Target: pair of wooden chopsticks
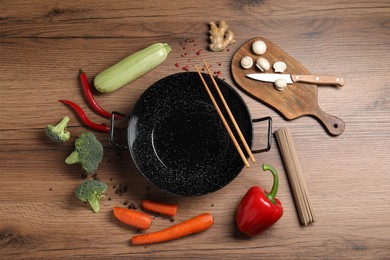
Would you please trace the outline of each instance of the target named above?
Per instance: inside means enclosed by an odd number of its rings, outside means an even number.
[[[199,75],[208,94],[220,117],[225,127],[235,146],[238,152],[246,167],[249,167],[249,163],[242,150],[234,135],[225,118],[218,105],[201,73],[198,67],[195,64],[195,67]],[[210,70],[208,65],[204,59],[203,62],[217,91],[220,98],[239,136],[241,141],[243,144],[250,158],[253,163],[256,161],[243,135],[229,107],[212,74]]]

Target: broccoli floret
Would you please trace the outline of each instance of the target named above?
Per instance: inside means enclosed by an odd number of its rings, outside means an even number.
[[[98,212],[100,208],[100,204],[99,203],[102,196],[103,198],[103,194],[107,189],[107,185],[104,183],[100,181],[92,179],[86,179],[80,186],[76,188],[75,193],[78,199],[79,199],[84,202],[88,201],[94,212],[96,213]]]
[[[67,124],[69,121],[70,120],[69,117],[65,117],[56,125],[48,125],[45,129],[45,131],[48,137],[52,140],[56,142],[64,142],[68,141],[70,137],[70,133],[67,129]]]
[[[65,163],[69,164],[73,164],[77,163],[81,164],[83,170],[88,174],[93,174],[97,170],[99,165],[102,160],[103,154],[103,147],[101,143],[97,140],[94,134],[90,132],[85,132],[87,133],[82,133],[79,137],[75,142],[75,150],[66,158]]]

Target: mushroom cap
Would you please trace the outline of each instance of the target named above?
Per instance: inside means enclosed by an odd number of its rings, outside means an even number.
[[[266,71],[270,69],[270,64],[267,59],[266,59],[262,57],[261,57],[257,59],[256,65],[262,72]]]
[[[280,91],[284,90],[287,86],[287,82],[284,78],[280,78],[278,79],[274,82],[274,84],[276,89]]]
[[[241,65],[244,69],[248,69],[252,67],[253,65],[253,60],[250,56],[246,56],[242,58],[241,61]]]
[[[267,47],[265,42],[261,40],[256,40],[258,41],[253,42],[252,46],[252,50],[255,54],[260,55],[264,54],[266,51]]]

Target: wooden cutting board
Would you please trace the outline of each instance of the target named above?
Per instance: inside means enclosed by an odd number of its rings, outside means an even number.
[[[287,69],[282,73],[295,74],[311,74],[307,69],[281,49],[270,41],[264,38],[256,37],[243,44],[234,55],[232,60],[231,67],[233,78],[238,85],[249,95],[273,108],[279,112],[287,119],[291,120],[303,116],[312,116],[317,119],[324,127],[330,135],[336,136],[342,134],[345,128],[345,124],[343,120],[334,116],[328,114],[322,111],[318,104],[318,100],[317,85],[312,84],[298,83],[290,84],[282,91],[277,90],[272,83],[257,81],[246,77],[246,74],[255,73],[261,73],[255,65],[249,69],[243,69],[240,64],[241,60],[244,56],[251,56],[256,64],[257,58],[262,57],[266,58],[271,63],[271,69],[266,73],[273,73],[272,65],[278,61],[284,61],[287,65]],[[265,42],[267,46],[267,50],[264,54],[260,56],[253,53],[251,48],[252,43],[257,40],[261,40]]]

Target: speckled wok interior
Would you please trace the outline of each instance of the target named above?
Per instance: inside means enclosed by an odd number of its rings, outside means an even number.
[[[199,196],[213,192],[227,185],[240,173],[244,165],[205,89],[198,74],[194,72],[183,72],[166,77],[156,82],[143,93],[135,105],[128,129],[128,139],[129,149],[134,162],[141,173],[151,182],[163,190],[174,194],[188,196]],[[246,105],[238,93],[223,80],[215,78],[245,138],[250,146],[252,142],[252,126],[251,117]],[[209,75],[203,74],[206,81],[230,125],[231,129],[235,131],[213,85]]]

